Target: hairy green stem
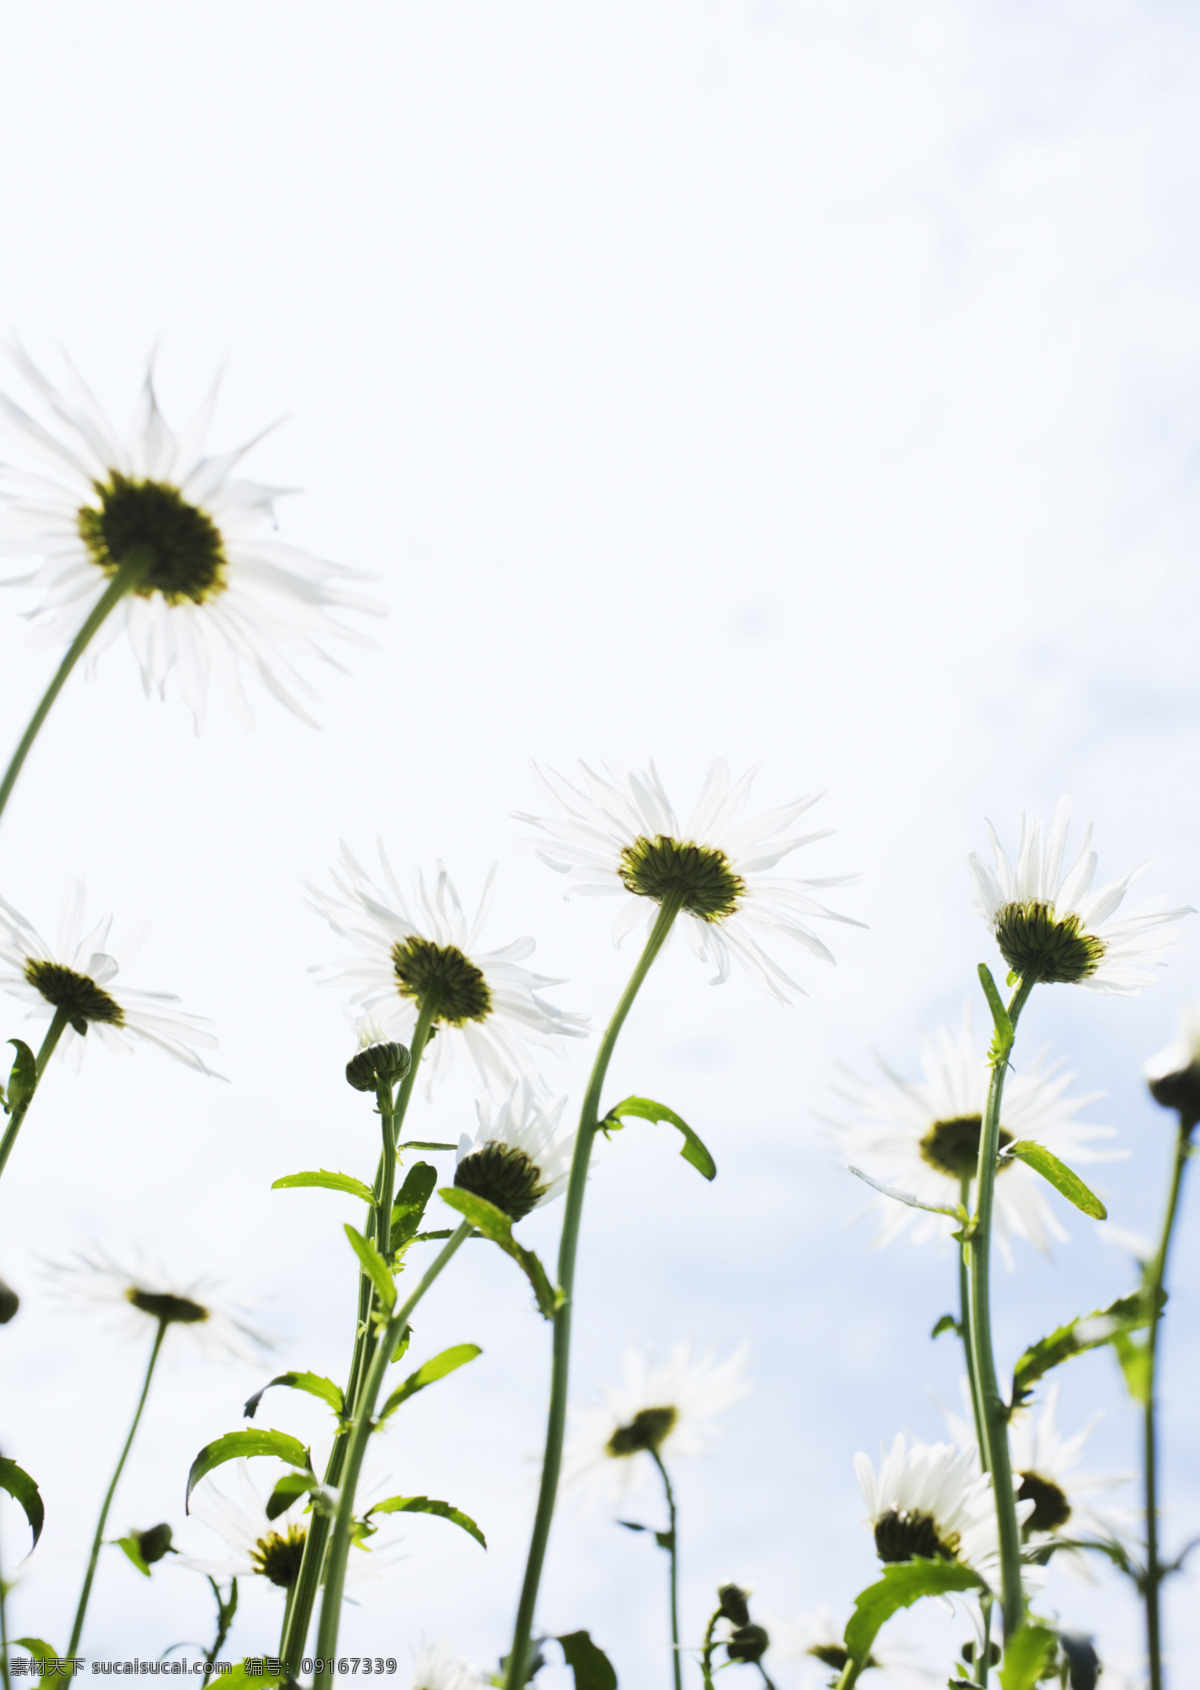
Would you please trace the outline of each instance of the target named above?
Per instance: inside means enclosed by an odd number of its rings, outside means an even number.
[[[311,1516],[298,1575],[285,1612],[279,1653],[285,1674],[295,1677],[288,1663],[302,1659],[320,1584],[331,1524],[328,1515],[315,1509]],[[392,1180],[394,1184],[395,1152],[414,1087],[420,1062],[436,1019],[437,1003],[431,1000],[420,1005],[410,1047],[410,1065],[392,1105],[388,1087],[390,1114],[384,1121],[384,1144],[376,1177],[375,1232],[378,1240],[385,1226],[389,1246],[392,1199],[389,1193],[385,1211],[383,1192],[388,1139],[387,1118],[391,1123]],[[352,1421],[376,1345],[370,1319],[373,1302],[373,1286],[365,1271],[359,1274],[354,1347],[344,1399],[347,1422]],[[335,1490],[340,1487],[348,1450],[348,1424],[337,1432],[324,1475],[324,1485]],[[383,1114],[382,1087],[379,1096],[380,1110]]]
[[[368,1439],[374,1427],[372,1420],[386,1370],[408,1323],[410,1315],[474,1229],[470,1221],[461,1222],[407,1299],[388,1319],[384,1325],[355,1410],[347,1445],[347,1454],[327,1559],[316,1650],[317,1656],[326,1660],[335,1657],[357,1487]]]
[[[565,1202],[556,1277],[563,1301],[554,1316],[551,1386],[546,1438],[537,1507],[509,1657],[506,1690],[523,1690],[533,1621],[560,1476],[568,1388],[574,1279],[583,1204],[593,1142],[599,1125],[599,1100],[618,1036],[646,975],[665,943],[681,904],[676,897],[663,900],[643,951],[601,1040],[584,1097]]]
[[[970,1271],[970,1357],[974,1395],[982,1422],[981,1462],[990,1473],[997,1516],[1002,1580],[1001,1609],[1005,1639],[1013,1636],[1023,1619],[1020,1539],[1007,1430],[1008,1408],[999,1391],[991,1333],[990,1284],[990,1258],[1003,1086],[1017,1022],[1035,982],[1021,979],[1007,1008],[1009,1027],[1004,1032],[996,1025],[989,1090],[980,1138],[975,1211],[968,1244]]]
[[[678,1610],[678,1568],[677,1513],[673,1491],[667,1471],[658,1450],[652,1447],[649,1452],[662,1478],[669,1513],[668,1544],[669,1548],[670,1612],[674,1690],[682,1690],[682,1682]]]
[[[1163,1576],[1159,1556],[1157,1486],[1157,1407],[1156,1394],[1160,1303],[1185,1166],[1190,1155],[1195,1118],[1181,1110],[1163,1225],[1157,1251],[1144,1270],[1144,1293],[1149,1322],[1147,1341],[1147,1375],[1143,1414],[1143,1475],[1147,1549],[1144,1590],[1149,1678],[1149,1690],[1162,1690],[1163,1682],[1159,1591]]]
[[[33,1088],[12,1113],[0,1144],[0,1177],[2,1177],[22,1126],[46,1066],[68,1023],[66,1014],[60,1009],[56,1009],[35,1059],[35,1082]]]
[[[155,561],[152,550],[144,548],[133,551],[121,564],[111,578],[108,585],[72,641],[50,684],[35,710],[0,783],[0,816],[2,816],[24,762],[49,712],[66,681],[98,630],[121,599],[134,590]]]
[[[69,1658],[76,1655],[82,1632],[109,1510],[138,1428],[169,1322],[161,1319],[158,1323],[142,1388],[129,1432],[104,1499],[95,1531],[83,1584],[66,1654]]]

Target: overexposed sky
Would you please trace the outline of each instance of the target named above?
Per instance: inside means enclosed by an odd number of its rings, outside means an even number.
[[[61,345],[122,421],[154,348],[164,407],[180,421],[226,366],[213,444],[234,445],[280,417],[246,468],[304,495],[280,503],[283,536],[373,575],[390,613],[321,685],[316,734],[263,698],[250,734],[217,698],[199,740],[177,696],[148,705],[123,647],[66,690],[0,833],[0,893],[48,928],[73,875],[126,932],[154,923],[128,977],[215,1018],[224,1087],[143,1052],[50,1075],[4,1183],[4,1275],[21,1289],[0,1441],[44,1486],[49,1525],[13,1599],[14,1628],[65,1642],[79,1566],[143,1359],[51,1303],[37,1263],[91,1243],[217,1277],[279,1341],[268,1367],[344,1371],[354,1286],[337,1197],[268,1189],[294,1168],[373,1166],[374,1120],[340,1077],[351,1033],[339,996],[305,973],[345,949],[304,903],[303,881],[324,882],[343,836],[364,856],[378,833],[400,866],[446,859],[469,901],[499,859],[495,941],[531,931],[560,1001],[604,1021],[633,957],[610,947],[608,919],[521,851],[512,811],[538,807],[530,762],[656,763],[685,813],[711,758],[757,764],[763,806],[823,788],[817,819],[837,829],[796,871],[862,875],[831,901],[869,927],[833,931],[838,969],[795,963],[810,997],[784,1011],[742,979],[715,990],[682,946],[654,974],[614,1063],[612,1088],[664,1097],[702,1132],[722,1170],[708,1189],[649,1125],[601,1147],[584,1225],[575,1394],[617,1374],[626,1341],[752,1344],[756,1386],[712,1459],[680,1472],[686,1631],[698,1637],[720,1579],[744,1579],[777,1614],[847,1606],[874,1568],[850,1460],[900,1430],[941,1434],[929,1391],[955,1399],[956,1359],[926,1334],[953,1295],[954,1260],[901,1243],[871,1256],[862,1200],[821,1137],[838,1065],[915,1067],[918,1030],[957,1018],[990,942],[969,908],[964,853],[1070,790],[1111,874],[1151,857],[1146,889],[1198,904],[1195,716],[1199,28],[1185,5],[752,3],[291,5],[47,4],[10,13],[0,37],[0,324],[54,374]],[[421,1314],[421,1343],[480,1342],[485,1358],[408,1407],[379,1444],[396,1489],[449,1497],[485,1525],[489,1555],[436,1520],[404,1526],[405,1558],[346,1619],[345,1640],[399,1656],[441,1634],[487,1666],[507,1644],[540,1441],[548,1346],[519,1280],[493,1261],[461,1264]],[[1026,1016],[1028,1049],[1052,1041],[1134,1156],[1107,1180],[1114,1220],[1148,1230],[1158,1208],[1169,1130],[1137,1076],[1200,981],[1194,946],[1138,1001],[1044,990]],[[663,1682],[661,1572],[647,1543],[566,1507],[556,1532],[541,1614],[547,1630],[592,1628],[629,1690]],[[114,1532],[181,1517],[185,1467],[267,1373],[180,1364],[161,1378],[113,1517]],[[1003,1361],[1058,1321],[1126,1290],[1128,1267],[1078,1219],[1052,1265],[1024,1255],[997,1288]],[[85,1647],[146,1653],[211,1631],[207,1588],[175,1566],[146,1582],[107,1551]],[[1200,1517],[1200,1474],[1187,1446],[1197,1317],[1188,1211],[1183,1216],[1167,1345],[1168,1541],[1185,1542]],[[1063,1424],[1104,1408],[1090,1464],[1133,1467],[1136,1427],[1103,1354],[1063,1372]],[[15,590],[0,621],[0,696],[13,740],[56,659],[27,641]],[[1134,1608],[1105,1574],[1093,1589],[1055,1578],[1050,1597],[1068,1623],[1134,1648]],[[452,1139],[473,1117],[465,1075],[412,1120]],[[276,1623],[274,1593],[248,1589],[233,1649],[260,1646]],[[277,1392],[265,1422],[319,1437],[318,1405]],[[1188,1635],[1183,1581],[1167,1600],[1179,1653]],[[577,1100],[587,1050],[551,1077]],[[544,1255],[557,1234],[553,1209],[527,1223]],[[781,1663],[780,1690],[804,1683],[804,1665]]]

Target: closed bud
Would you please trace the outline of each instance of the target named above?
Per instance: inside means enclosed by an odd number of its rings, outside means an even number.
[[[142,1560],[149,1566],[163,1559],[172,1548],[172,1527],[164,1522],[143,1531],[133,1534]]]
[[[394,1084],[406,1077],[410,1064],[410,1053],[406,1047],[396,1042],[368,1044],[347,1063],[345,1071],[347,1082],[358,1091],[375,1092],[380,1083]]]
[[[744,1627],[750,1623],[750,1618],[747,1600],[750,1592],[731,1582],[718,1588],[719,1612],[720,1617],[730,1620],[735,1627]]]
[[[8,1324],[19,1310],[20,1300],[17,1293],[4,1281],[0,1279],[0,1324]]]
[[[756,1664],[760,1662],[769,1645],[769,1637],[765,1628],[758,1624],[750,1623],[736,1628],[726,1643],[726,1651],[730,1661]]]

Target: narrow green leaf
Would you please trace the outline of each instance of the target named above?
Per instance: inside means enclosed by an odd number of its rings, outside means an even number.
[[[273,1456],[307,1473],[312,1472],[309,1451],[293,1436],[274,1430],[239,1430],[222,1436],[202,1448],[193,1462],[189,1473],[185,1498],[185,1513],[187,1500],[200,1479],[221,1464],[240,1457]]]
[[[14,1640],[15,1644],[27,1650],[29,1654],[38,1660],[55,1664],[60,1658],[52,1646],[43,1640],[35,1637],[25,1636]]]
[[[482,1351],[479,1346],[468,1343],[451,1347],[430,1359],[404,1381],[388,1398],[378,1417],[378,1423],[382,1423],[404,1402],[421,1390],[443,1378],[480,1355]]]
[[[476,1227],[481,1234],[495,1243],[519,1265],[530,1281],[539,1310],[545,1318],[552,1318],[559,1304],[559,1297],[535,1253],[520,1245],[512,1236],[512,1221],[503,1211],[483,1198],[455,1187],[442,1187],[439,1192],[444,1202]]]
[[[326,1402],[340,1419],[344,1409],[344,1401],[342,1389],[328,1378],[309,1372],[287,1372],[272,1379],[246,1401],[243,1412],[245,1418],[253,1419],[264,1393],[274,1386],[283,1386],[301,1390],[313,1395]]]
[[[265,1510],[268,1521],[273,1521],[290,1508],[298,1497],[312,1491],[319,1484],[314,1473],[285,1474],[277,1483],[267,1501]]]
[[[397,1148],[401,1150],[416,1149],[434,1151],[449,1151],[458,1149],[456,1144],[434,1141],[423,1141],[411,1140],[402,1142]]]
[[[1001,1690],[1032,1690],[1052,1662],[1056,1642],[1055,1631],[1038,1624],[1026,1624],[1015,1632],[1007,1642],[999,1675]]]
[[[475,1539],[483,1548],[487,1548],[486,1539],[478,1526],[470,1517],[446,1502],[422,1496],[405,1497],[396,1496],[372,1505],[366,1512],[367,1518],[376,1513],[412,1512],[430,1514],[447,1520],[457,1525]]]
[[[127,1557],[137,1570],[147,1577],[151,1577],[151,1572],[141,1553],[137,1538],[131,1535],[113,1541],[121,1548]]]
[[[15,1048],[16,1054],[10,1076],[7,1094],[7,1108],[10,1113],[14,1113],[27,1105],[37,1086],[36,1058],[28,1045],[16,1038],[6,1041]]]
[[[324,1188],[353,1195],[368,1203],[375,1201],[372,1189],[362,1181],[346,1174],[321,1170],[303,1172],[281,1177],[273,1182],[271,1189],[311,1187]]]
[[[978,965],[978,975],[986,997],[993,1020],[994,1037],[988,1060],[994,1065],[998,1062],[1006,1061],[1015,1039],[1015,1034],[1010,1017],[986,963]],[[1015,984],[1014,978],[1010,975],[1008,984]]]
[[[717,1170],[715,1162],[700,1138],[680,1116],[666,1106],[646,1098],[632,1096],[610,1109],[600,1125],[600,1129],[608,1133],[621,1128],[625,1116],[640,1118],[657,1123],[666,1123],[676,1128],[685,1139],[680,1155],[710,1181],[716,1177]]]
[[[44,1524],[44,1507],[37,1484],[13,1459],[0,1457],[0,1489],[8,1493],[23,1509],[32,1533],[31,1553],[39,1540]]]
[[[606,1655],[591,1639],[588,1631],[583,1630],[559,1636],[557,1640],[562,1648],[565,1662],[572,1670],[574,1679],[574,1690],[617,1690],[617,1675]]]
[[[1137,1330],[1149,1323],[1146,1302],[1141,1292],[1135,1292],[1116,1301],[1107,1308],[1068,1322],[1029,1348],[1019,1359],[1014,1370],[1014,1404],[1018,1404],[1027,1396],[1032,1385],[1048,1371],[1076,1355],[1105,1344],[1114,1343],[1120,1334]],[[1165,1303],[1165,1297],[1160,1300],[1160,1309]]]
[[[373,1240],[365,1237],[349,1224],[344,1224],[344,1231],[364,1270],[372,1282],[383,1306],[390,1312],[396,1300],[396,1290],[390,1269],[384,1260]]]
[[[931,1338],[936,1339],[944,1332],[951,1331],[957,1335],[961,1334],[960,1322],[952,1315],[946,1314],[938,1319],[931,1331]]]
[[[965,1224],[969,1218],[966,1211],[961,1204],[953,1207],[926,1203],[912,1195],[901,1191],[874,1178],[853,1165],[846,1164],[847,1170],[880,1193],[907,1206],[946,1216],[961,1224]]]
[[[437,1182],[437,1171],[430,1163],[418,1162],[409,1170],[393,1204],[390,1229],[390,1250],[394,1255],[413,1242],[426,1208]]]
[[[957,1561],[916,1559],[912,1561],[889,1564],[880,1580],[860,1593],[856,1599],[854,1612],[847,1624],[845,1632],[845,1647],[855,1660],[865,1662],[880,1628],[896,1612],[923,1597],[982,1587],[982,1582],[972,1569]]]
[[[1003,1158],[1019,1158],[1038,1173],[1072,1204],[1093,1219],[1103,1220],[1107,1218],[1106,1207],[1077,1174],[1045,1147],[1033,1141],[1019,1140],[1006,1147]]]

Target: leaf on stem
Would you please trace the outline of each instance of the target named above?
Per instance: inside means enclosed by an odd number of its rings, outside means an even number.
[[[394,1256],[414,1241],[428,1202],[437,1183],[437,1171],[430,1163],[418,1162],[409,1170],[393,1204],[391,1215],[390,1250]]]
[[[582,1630],[557,1637],[567,1665],[573,1670],[574,1690],[617,1690],[617,1675],[606,1655],[591,1639],[588,1631]]]
[[[846,1625],[844,1641],[848,1652],[857,1661],[866,1662],[878,1631],[894,1613],[923,1597],[986,1587],[972,1569],[957,1561],[915,1558],[910,1561],[890,1564],[884,1569],[883,1578],[857,1595],[854,1612]]]
[[[476,1344],[466,1343],[453,1346],[433,1357],[407,1378],[387,1399],[377,1418],[376,1424],[381,1424],[406,1401],[421,1390],[443,1378],[480,1355],[483,1351]]]
[[[495,1243],[521,1267],[531,1284],[539,1310],[547,1320],[552,1318],[560,1302],[559,1294],[553,1289],[544,1268],[535,1253],[520,1245],[512,1236],[512,1219],[499,1208],[480,1196],[455,1187],[442,1187],[439,1192],[444,1202],[472,1224],[481,1234]]]
[[[1129,1395],[1137,1402],[1144,1404],[1150,1401],[1152,1364],[1148,1345],[1134,1342],[1127,1329],[1114,1333],[1111,1341],[1123,1374]]]
[[[226,1434],[203,1447],[193,1462],[189,1473],[185,1498],[185,1512],[187,1512],[187,1500],[200,1479],[221,1464],[240,1457],[273,1456],[313,1477],[309,1450],[294,1436],[273,1430],[241,1430]]]
[[[344,1399],[342,1389],[328,1378],[309,1372],[296,1372],[292,1371],[275,1377],[249,1398],[244,1404],[244,1418],[253,1419],[265,1391],[276,1386],[284,1386],[304,1391],[317,1397],[326,1402],[341,1420],[344,1410]]]
[[[962,1335],[961,1323],[951,1314],[945,1314],[939,1318],[933,1327],[930,1335],[933,1340],[939,1337],[943,1332],[952,1331],[958,1336]]]
[[[271,1189],[311,1187],[319,1187],[353,1195],[368,1203],[375,1201],[372,1188],[360,1180],[346,1174],[321,1170],[302,1172],[278,1178],[272,1184]]]
[[[1013,1158],[1018,1158],[1031,1167],[1076,1207],[1091,1218],[1101,1220],[1107,1219],[1106,1207],[1077,1174],[1046,1148],[1034,1141],[1019,1140],[1007,1146],[1001,1158],[1001,1166]]]
[[[1031,1690],[1053,1663],[1053,1657],[1056,1652],[1056,1635],[1054,1631],[1040,1624],[1027,1624],[1020,1627],[1007,1641],[999,1674],[1001,1690]]]
[[[44,1507],[37,1484],[14,1460],[0,1457],[0,1488],[12,1497],[23,1509],[32,1533],[31,1553],[40,1538],[44,1522]]]
[[[994,1035],[988,1059],[992,1067],[1006,1062],[1015,1040],[1015,1033],[1009,1014],[986,964],[981,963],[978,967],[978,975],[985,994],[993,1021]]]
[[[953,1207],[926,1203],[912,1195],[901,1191],[875,1179],[853,1165],[846,1164],[847,1170],[865,1183],[886,1196],[908,1206],[949,1217],[964,1226],[970,1218],[962,1204]]]
[[[1148,1324],[1149,1317],[1143,1293],[1137,1292],[1117,1300],[1105,1309],[1071,1320],[1027,1349],[1019,1359],[1014,1370],[1013,1405],[1017,1406],[1028,1395],[1033,1384],[1050,1370],[1076,1355],[1106,1344],[1116,1344],[1121,1337]],[[1165,1302],[1164,1296],[1160,1301],[1160,1310]]]
[[[438,1141],[425,1141],[409,1140],[401,1143],[397,1148],[401,1150],[415,1149],[435,1151],[449,1151],[457,1149],[457,1145]]]
[[[423,1513],[446,1519],[458,1526],[470,1535],[486,1550],[487,1544],[484,1535],[476,1523],[464,1513],[446,1502],[422,1496],[405,1497],[395,1496],[373,1505],[367,1510],[364,1518],[369,1519],[372,1514],[406,1512]]]
[[[137,1537],[130,1535],[114,1540],[117,1547],[121,1548],[134,1567],[146,1577],[151,1577],[151,1570],[141,1553]]]
[[[396,1290],[391,1271],[372,1239],[365,1237],[349,1224],[344,1224],[344,1231],[361,1264],[364,1271],[370,1279],[384,1308],[390,1312],[396,1302]]]
[[[30,1047],[22,1041],[14,1038],[7,1042],[14,1047],[16,1054],[10,1075],[7,1091],[6,1111],[12,1114],[27,1106],[37,1086],[36,1058]]]
[[[666,1106],[647,1098],[632,1096],[610,1109],[598,1126],[607,1135],[622,1128],[626,1116],[640,1118],[653,1122],[670,1124],[682,1134],[684,1142],[680,1155],[709,1181],[716,1177],[717,1170],[715,1162],[700,1138],[680,1116]]]
[[[57,1663],[60,1658],[52,1646],[40,1638],[25,1636],[13,1640],[15,1644],[27,1650],[31,1656],[40,1661],[47,1663]]]
[[[295,1502],[298,1497],[319,1488],[319,1483],[312,1472],[284,1475],[277,1483],[267,1501],[265,1510],[268,1521],[273,1521],[285,1512]]]

